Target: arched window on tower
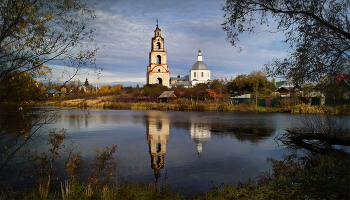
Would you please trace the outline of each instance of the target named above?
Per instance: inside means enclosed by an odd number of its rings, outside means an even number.
[[[194,72],[194,77],[196,77],[196,72]]]
[[[201,72],[201,77],[204,77],[204,72]]]
[[[156,150],[157,148],[157,153],[161,152],[161,144],[159,143],[158,142],[156,146],[157,146]]]
[[[157,55],[157,63],[155,64],[161,64],[161,56],[159,55]]]
[[[160,49],[160,42],[157,42],[157,47],[155,48]]]
[[[157,79],[156,83],[162,85],[162,79],[161,78],[157,78]]]

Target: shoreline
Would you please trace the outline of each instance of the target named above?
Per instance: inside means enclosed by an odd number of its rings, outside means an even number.
[[[254,104],[248,104],[242,103],[238,105],[234,105],[228,102],[196,102],[176,103],[178,102],[163,103],[143,102],[131,103],[117,102],[109,101],[109,97],[105,96],[92,99],[83,99],[61,100],[56,101],[54,100],[50,100],[40,104],[46,106],[50,106],[71,107],[81,109],[104,109],[127,110],[152,110],[175,111],[208,111],[231,112],[254,112],[277,113],[308,114],[329,114],[350,115],[350,105],[345,104],[336,106],[312,106],[304,104],[294,105],[296,106],[276,107],[269,108],[263,107],[258,107]]]

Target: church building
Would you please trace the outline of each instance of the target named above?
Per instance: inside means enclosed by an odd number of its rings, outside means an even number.
[[[189,71],[189,75],[187,75],[183,77],[171,77],[170,80],[170,87],[174,86],[183,85],[186,87],[190,87],[194,86],[199,83],[206,83],[210,82],[210,78],[211,72],[208,67],[206,63],[202,61],[202,59],[201,50],[199,49],[197,58],[197,62],[193,64],[191,70]]]
[[[164,49],[164,38],[161,37],[161,29],[159,29],[158,24],[158,22],[155,31],[155,35],[152,39],[151,47],[151,51],[149,54],[149,64],[147,67],[147,84],[155,84],[157,83],[169,87],[169,69],[167,65],[167,53]]]
[[[189,71],[189,75],[174,77],[169,78],[169,74],[170,74],[166,59],[167,57],[167,53],[164,49],[164,39],[161,35],[161,30],[158,26],[158,20],[157,25],[155,31],[155,35],[152,39],[151,47],[151,51],[149,54],[149,64],[147,67],[147,84],[161,84],[168,87],[183,85],[186,87],[192,87],[199,83],[206,83],[210,82],[211,71],[209,69],[208,65],[204,62],[202,57],[201,50],[199,49],[197,58],[197,62],[193,64],[191,70]]]

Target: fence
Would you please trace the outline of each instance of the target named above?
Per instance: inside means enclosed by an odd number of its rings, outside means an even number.
[[[161,101],[157,98],[115,98],[117,99],[113,99],[117,102],[131,103],[142,102],[153,102],[158,103]]]
[[[300,101],[302,103],[314,105],[321,105],[321,98],[315,97],[279,97],[271,99],[267,99],[241,98],[230,98],[230,102],[235,105],[239,104],[244,103],[248,104],[253,103],[255,104],[256,99],[257,101],[257,105],[263,107],[277,107],[281,100],[284,99],[298,98]],[[327,98],[325,98],[325,99],[325,105],[328,106],[334,106],[346,104],[350,104],[350,99]]]

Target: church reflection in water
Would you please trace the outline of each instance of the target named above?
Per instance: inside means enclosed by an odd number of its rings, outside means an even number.
[[[166,147],[169,137],[169,131],[170,127],[169,123],[170,123],[167,115],[163,113],[159,112],[149,112],[147,116],[147,124],[146,128],[147,138],[149,146],[149,153],[151,157],[151,168],[154,169],[154,173],[156,180],[156,182],[161,175],[160,169],[164,168],[164,158],[166,154]]]
[[[166,153],[166,147],[169,139],[170,123],[169,117],[166,113],[162,112],[153,112],[155,111],[147,113],[146,128],[147,139],[149,146],[149,152],[151,159],[151,167],[154,171],[154,175],[157,181],[161,176],[161,171],[164,167],[164,160]],[[209,123],[201,123],[197,121],[191,121],[189,125],[189,131],[191,139],[196,145],[197,147],[198,156],[200,157],[202,153],[203,149],[203,144],[209,140],[211,136]]]
[[[190,128],[190,135],[191,139],[197,146],[197,150],[199,157],[201,156],[203,145],[206,141],[210,140],[211,135],[210,130],[210,124],[208,123],[199,123],[193,122],[195,123],[191,123]]]

